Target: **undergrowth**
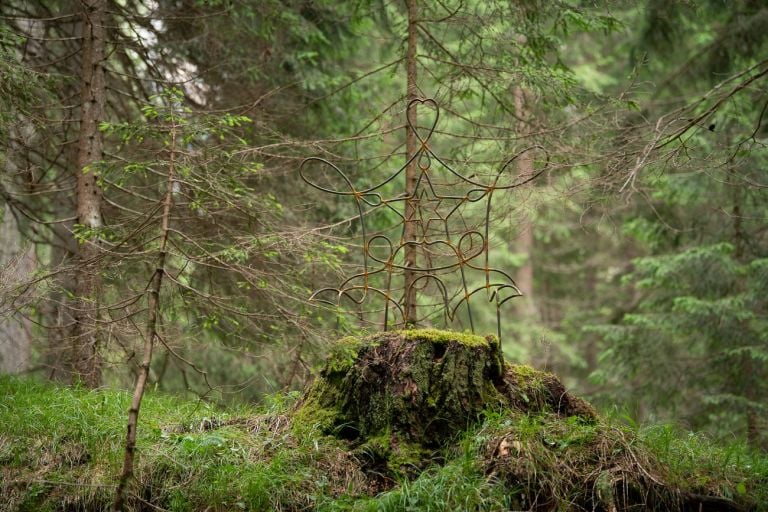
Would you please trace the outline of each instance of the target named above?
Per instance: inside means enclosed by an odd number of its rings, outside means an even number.
[[[697,493],[718,495],[734,499],[746,497],[759,504],[758,510],[768,510],[768,456],[764,453],[759,453],[749,448],[744,441],[734,440],[727,444],[715,443],[705,435],[684,431],[672,425],[651,425],[639,429],[638,440],[665,465],[668,481],[672,484],[687,488]]]
[[[633,477],[615,468],[641,469],[674,489],[729,498],[753,510],[768,510],[768,460],[740,443],[723,446],[666,425],[638,429],[608,419],[590,423],[544,414],[533,416],[509,412],[488,412],[480,425],[462,434],[442,450],[434,452],[418,474],[379,475],[361,460],[360,452],[345,441],[326,436],[310,423],[294,429],[290,413],[292,398],[278,397],[270,407],[222,411],[201,401],[186,401],[150,392],[143,404],[139,430],[139,462],[136,480],[128,491],[131,510],[213,511],[246,510],[394,511],[527,510],[535,506],[548,510],[584,510],[584,502],[607,508],[610,502],[620,503],[621,497],[611,495],[610,479]],[[126,412],[131,398],[123,392],[60,388],[23,379],[0,376],[0,511],[105,510],[110,504],[122,457]]]

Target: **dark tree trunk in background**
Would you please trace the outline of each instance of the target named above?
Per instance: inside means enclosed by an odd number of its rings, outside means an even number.
[[[35,254],[32,247],[25,247],[17,222],[8,205],[1,205],[0,210],[0,285],[11,285],[25,281],[35,269],[36,263]],[[31,321],[14,312],[13,304],[4,304],[7,308],[0,309],[0,373],[18,373],[24,371],[28,366],[31,342]],[[23,297],[19,297],[15,302],[19,304],[23,303]]]
[[[526,261],[518,271],[516,278],[518,286],[524,295],[518,301],[523,318],[530,321],[538,320],[539,312],[535,301],[534,288],[534,267],[533,256],[535,240],[534,235],[534,224],[529,213],[521,210],[518,222],[520,233],[515,241],[516,245],[513,251],[524,253],[526,257]],[[523,138],[531,132],[529,121],[530,115],[528,103],[529,97],[524,88],[515,85],[513,93],[516,113],[518,120],[517,136]],[[518,157],[518,174],[521,178],[533,176],[535,171],[532,152],[527,152]],[[525,187],[522,192],[529,198],[532,192],[533,182]],[[521,201],[524,205],[526,200]]]

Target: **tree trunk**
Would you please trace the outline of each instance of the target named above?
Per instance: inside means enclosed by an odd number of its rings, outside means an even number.
[[[81,86],[81,116],[76,173],[77,185],[77,222],[85,238],[78,243],[77,265],[75,272],[75,292],[76,298],[73,308],[72,359],[73,379],[91,387],[98,387],[101,382],[101,360],[99,352],[98,313],[98,295],[100,282],[99,263],[100,248],[99,241],[102,224],[102,192],[97,181],[97,172],[92,166],[102,158],[103,140],[98,126],[103,119],[106,93],[104,67],[106,40],[104,0],[83,0],[83,32]]]
[[[70,340],[74,325],[72,303],[75,288],[74,281],[74,276],[72,272],[61,272],[41,309],[41,317],[47,320],[47,328],[46,345],[43,349],[42,362],[46,369],[47,378],[56,382],[67,383],[73,380],[71,359],[72,351]],[[76,243],[70,235],[72,227],[71,223],[52,226],[57,242],[51,246],[51,261],[54,268],[64,268],[69,266],[77,252]],[[57,210],[63,218],[65,209],[61,207]]]
[[[405,325],[417,323],[416,303],[417,299],[414,283],[417,277],[416,272],[408,269],[416,266],[417,248],[416,242],[417,200],[415,196],[415,190],[418,177],[418,164],[414,158],[407,166],[405,175],[407,199],[405,205],[405,215],[403,231],[404,253],[404,304],[403,308]],[[415,129],[417,125],[417,106],[410,103],[418,98],[416,58],[417,44],[417,9],[416,0],[407,0],[408,18],[408,43],[406,57],[407,91],[407,99],[409,107],[406,118],[411,120],[406,123],[406,161],[412,159],[419,149]]]
[[[759,410],[757,405],[762,401],[757,388],[753,380],[755,376],[755,370],[751,353],[746,351],[741,354],[740,367],[741,381],[737,386],[737,392],[741,392],[746,400],[745,408],[746,432],[748,445],[757,450],[763,448],[761,441],[761,430],[759,424]],[[734,252],[734,257],[741,265],[746,263],[745,253],[748,236],[743,227],[741,206],[742,202],[742,191],[735,178],[736,171],[732,170],[727,176],[726,183],[731,187],[733,204],[732,209]],[[749,328],[745,325],[740,332],[749,332]]]
[[[0,280],[0,285],[7,284],[11,286],[24,281],[31,275],[35,268],[35,254],[33,248],[23,246],[22,238],[16,221],[9,207],[6,203],[0,213]],[[28,319],[14,312],[12,305],[3,303],[8,309],[3,308],[0,312],[0,373],[15,373],[22,372],[27,368],[30,354],[31,338],[31,324]]]
[[[161,221],[161,238],[156,267],[150,286],[147,313],[147,320],[144,338],[143,358],[140,365],[128,418],[123,470],[120,476],[113,507],[114,511],[122,511],[124,507],[126,487],[133,475],[137,428],[141,403],[149,375],[155,341],[158,337],[157,325],[160,314],[160,293],[165,269],[168,243],[170,231],[170,217],[173,205],[176,147],[176,133],[177,127],[175,123],[171,128],[170,153],[169,157],[168,174],[163,202],[163,211]]]
[[[590,334],[584,348],[584,358],[586,365],[585,379],[584,377],[585,393],[593,393],[597,391],[597,387],[589,381],[589,376],[598,369],[598,363],[599,347],[595,334]],[[597,269],[593,264],[588,264],[585,270],[585,289],[587,293],[587,302],[589,310],[593,311],[598,308],[597,293]]]
[[[73,298],[75,294],[74,272],[65,270],[72,267],[77,251],[77,242],[72,235],[74,219],[48,225],[47,229],[33,222],[28,228],[34,237],[48,236],[47,245],[50,251],[47,257],[56,276],[50,283],[46,299],[39,304],[37,315],[44,330],[38,347],[40,360],[46,371],[47,377],[62,383],[72,382],[72,368]],[[20,202],[24,203],[26,194],[37,196],[41,169],[46,169],[52,164],[76,170],[77,140],[71,141],[68,128],[79,110],[76,104],[64,110],[63,126],[56,128],[57,122],[43,128],[25,113],[17,112],[18,122],[11,126],[9,133],[10,144],[6,147],[5,159],[6,189],[14,195],[20,194]],[[67,52],[83,46],[84,22],[75,23],[65,18],[61,22],[41,23],[39,19],[50,13],[43,2],[28,3],[30,17],[14,20],[20,34],[27,34],[21,59],[23,65],[35,69],[43,69],[50,65],[51,52],[56,44],[52,34],[72,43],[63,45]],[[76,197],[70,197],[69,186],[75,185],[78,173],[73,171],[66,181],[60,184],[61,190],[43,198],[41,205],[32,200],[24,206],[34,212],[39,205],[49,210],[51,219],[70,219],[76,209]],[[56,86],[56,97],[67,105],[80,94],[82,87],[74,80],[64,80]],[[55,67],[53,73],[80,78],[83,64],[75,59],[62,59]],[[46,151],[38,152],[51,137],[53,145],[61,149],[61,160],[57,156],[49,162]],[[82,6],[68,0],[59,6],[62,12],[69,12]]]
[[[21,373],[28,368],[32,338],[32,322],[19,313],[17,308],[22,307],[26,301],[25,293],[17,287],[21,285],[31,277],[36,267],[36,255],[33,246],[25,246],[22,228],[17,217],[8,202],[3,202],[0,206],[0,295],[0,353],[0,373]],[[18,177],[23,174],[18,163],[24,159],[22,152],[25,145],[35,143],[36,134],[30,121],[22,130],[12,125],[7,126],[9,143],[4,149],[2,171],[4,175],[0,184],[0,192],[6,201],[11,200],[19,191]]]
[[[521,210],[521,216],[519,220],[520,234],[516,240],[515,252],[523,252],[526,256],[525,264],[518,270],[516,280],[519,288],[524,295],[518,301],[522,316],[527,320],[534,321],[538,319],[539,313],[535,300],[534,289],[534,269],[533,256],[535,240],[534,235],[534,226],[529,212]],[[515,86],[513,91],[515,106],[518,121],[517,137],[524,137],[530,133],[530,127],[528,120],[530,116],[527,106],[528,96],[523,88],[519,86]],[[531,177],[535,174],[533,157],[531,151],[521,155],[518,159],[518,174],[522,180]],[[521,192],[528,200],[532,194],[533,184],[528,184]],[[524,200],[520,202],[524,204],[528,201]]]

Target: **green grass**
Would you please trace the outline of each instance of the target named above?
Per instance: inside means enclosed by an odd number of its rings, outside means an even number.
[[[484,476],[475,462],[464,459],[450,462],[444,466],[426,471],[417,479],[411,482],[405,481],[393,490],[381,494],[373,498],[357,500],[326,503],[319,509],[325,511],[386,512],[417,511],[465,511],[510,510],[512,505],[511,496],[505,485]]]
[[[704,435],[683,431],[671,425],[654,425],[640,429],[639,439],[667,468],[668,481],[702,494],[716,494],[735,499],[747,496],[768,508],[768,456],[749,449],[743,441],[735,440],[727,444],[714,443]]]
[[[768,459],[749,451],[743,444],[715,445],[705,438],[660,425],[639,430],[607,419],[590,423],[549,414],[533,416],[512,412],[487,413],[484,422],[458,437],[443,450],[427,455],[422,472],[392,474],[386,486],[363,463],[362,448],[321,434],[310,426],[298,430],[291,425],[290,408],[296,397],[278,397],[270,407],[222,411],[208,404],[149,393],[143,404],[139,432],[137,478],[128,491],[131,510],[151,510],[143,501],[170,511],[228,510],[414,511],[491,510],[529,509],[533,498],[555,510],[579,510],[570,504],[582,503],[593,494],[606,492],[602,499],[611,500],[604,484],[613,476],[643,480],[643,471],[677,489],[728,497],[759,510],[768,510]],[[103,510],[109,506],[120,469],[129,395],[122,392],[62,388],[17,378],[0,377],[0,511]]]
[[[57,502],[106,503],[115,483],[121,467],[127,410],[130,402],[130,395],[119,392],[94,392],[83,389],[57,388],[30,380],[0,377],[0,463],[4,470],[1,493],[7,497],[19,499],[19,510],[42,510],[56,508]],[[201,402],[180,401],[166,396],[151,396],[142,407],[138,443],[140,451],[150,451],[161,436],[161,423],[186,423],[214,414],[213,409]]]
[[[309,476],[303,469],[312,467],[312,458],[321,456],[309,439],[297,439],[280,428],[280,411],[242,409],[233,414],[219,410],[201,401],[187,401],[150,393],[143,401],[138,432],[139,463],[133,501],[150,491],[153,500],[165,503],[173,510],[198,510],[200,502],[224,509],[245,502],[255,510],[268,510],[273,504],[296,499],[291,495],[302,491]],[[17,510],[59,509],[66,503],[98,511],[109,504],[122,463],[126,418],[131,396],[123,392],[60,388],[3,376],[0,380],[0,464],[5,469],[0,494],[10,497]],[[226,423],[222,427],[205,430],[211,422]],[[320,487],[324,484],[322,475],[317,475],[315,481]],[[250,424],[235,418],[254,418]],[[324,446],[323,456],[333,451]]]

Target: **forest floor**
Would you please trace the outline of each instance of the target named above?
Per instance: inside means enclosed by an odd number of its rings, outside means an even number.
[[[208,404],[155,393],[146,396],[141,411],[138,446],[140,457],[135,480],[128,490],[130,510],[216,511],[245,510],[401,511],[406,510],[768,510],[768,457],[750,452],[743,444],[719,445],[701,436],[663,424],[639,428],[590,412],[587,404],[572,396],[575,410],[566,410],[522,385],[513,391],[527,406],[484,407],[462,430],[431,432],[434,443],[421,441],[401,424],[370,424],[353,435],[319,408],[329,391],[317,392],[342,372],[371,371],[373,363],[428,346],[442,370],[461,343],[441,339],[409,338],[406,334],[388,345],[393,339],[343,343],[306,394],[275,395],[263,408],[221,409]],[[74,510],[92,511],[109,509],[121,467],[129,394],[120,391],[72,389],[14,377],[0,377],[0,511]],[[527,382],[553,383],[551,375],[501,362],[505,377],[524,375]],[[344,414],[349,427],[349,409],[341,407],[333,414]],[[402,411],[388,405],[388,409],[402,418]],[[435,404],[424,401],[425,412]]]

